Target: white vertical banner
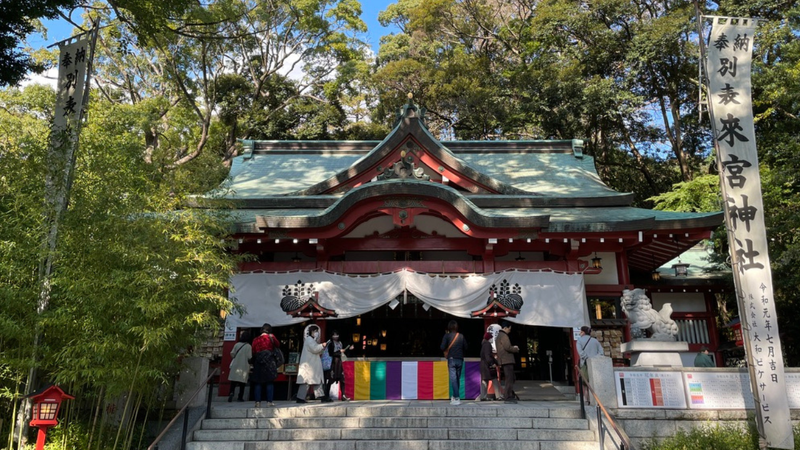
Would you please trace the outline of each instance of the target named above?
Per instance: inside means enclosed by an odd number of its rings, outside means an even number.
[[[757,22],[747,18],[709,17],[713,22],[708,48],[707,70],[709,87],[708,98],[711,108],[712,125],[717,144],[722,190],[729,236],[738,301],[748,360],[759,431],[771,448],[794,449],[794,443],[785,380],[782,349],[779,334],[768,251],[751,97],[751,53]]]
[[[82,114],[85,101],[92,56],[98,28],[96,26],[92,31],[71,38],[57,44],[60,50],[57,95],[47,159],[48,168],[45,181],[45,218],[48,228],[44,244],[47,251],[39,267],[39,280],[41,287],[38,308],[39,312],[45,311],[49,303],[50,291],[50,279],[58,238],[59,221],[67,207]]]
[[[56,153],[60,149],[65,150],[70,147],[74,147],[77,140],[79,125],[84,105],[84,91],[86,87],[90,61],[95,33],[88,32],[59,44],[60,51],[56,106],[51,139],[51,144]],[[66,153],[71,154],[70,150],[66,150]]]

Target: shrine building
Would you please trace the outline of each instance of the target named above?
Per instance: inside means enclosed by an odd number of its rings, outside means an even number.
[[[231,349],[242,330],[254,333],[265,323],[271,323],[289,359],[302,347],[302,331],[311,319],[320,325],[325,340],[336,329],[345,343],[354,346],[347,357],[362,361],[422,361],[443,359],[440,344],[448,322],[455,319],[469,343],[468,357],[478,357],[481,340],[487,326],[505,317],[514,323],[510,340],[522,349],[517,358],[518,378],[571,382],[577,355],[574,343],[576,329],[589,324],[616,365],[626,364],[618,344],[631,338],[619,302],[624,289],[645,288],[656,310],[669,302],[680,330],[678,338],[689,343],[688,362],[704,344],[715,353],[718,343],[713,297],[726,288],[723,282],[671,274],[673,267],[661,267],[707,238],[723,221],[723,213],[686,213],[633,208],[633,194],[617,192],[602,182],[581,140],[519,141],[439,141],[425,128],[423,111],[410,101],[399,114],[397,126],[381,141],[243,141],[244,153],[234,159],[227,182],[204,198],[234,206],[234,248],[249,257],[232,279],[230,295],[244,310],[227,315],[221,395],[227,395],[225,384]],[[679,260],[673,269],[680,271],[687,265]]]

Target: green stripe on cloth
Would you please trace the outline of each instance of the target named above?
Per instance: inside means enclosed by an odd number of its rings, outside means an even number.
[[[370,369],[370,400],[386,400],[386,361],[372,361]]]

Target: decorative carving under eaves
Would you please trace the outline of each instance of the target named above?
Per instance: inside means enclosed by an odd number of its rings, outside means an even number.
[[[407,227],[402,227],[400,228],[396,228],[378,236],[378,238],[385,239],[424,239],[436,237],[435,231],[433,235],[425,233],[415,228]]]
[[[273,239],[289,239],[292,237],[287,232],[283,230],[271,229],[266,232],[268,238]]]
[[[426,175],[422,167],[416,167],[413,156],[404,152],[403,151],[400,161],[394,163],[391,167],[387,168],[378,167],[377,169],[380,173],[377,178],[378,180],[399,179],[414,179],[426,181],[430,181],[430,176]]]
[[[389,208],[427,208],[422,199],[410,198],[388,198],[384,200],[384,207]]]

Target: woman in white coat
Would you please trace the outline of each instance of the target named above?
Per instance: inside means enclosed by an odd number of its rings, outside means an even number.
[[[297,403],[305,403],[309,388],[314,388],[315,398],[322,399],[323,402],[331,400],[324,397],[324,392],[322,388],[324,380],[324,374],[320,356],[327,346],[319,342],[320,336],[320,328],[313,324],[306,327],[304,331],[304,343],[299,363],[297,379],[298,386]]]

